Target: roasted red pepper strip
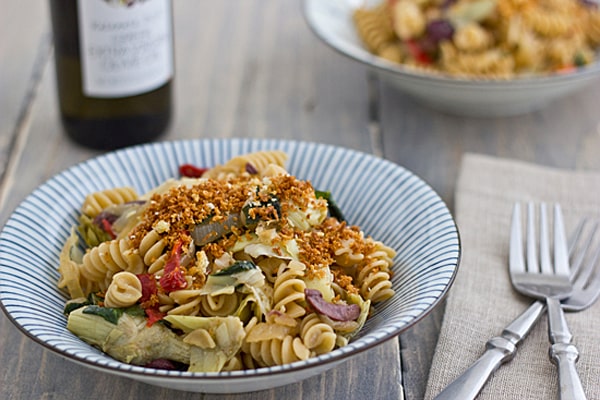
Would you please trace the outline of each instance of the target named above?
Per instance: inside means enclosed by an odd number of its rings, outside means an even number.
[[[104,217],[101,221],[102,229],[113,239],[117,238],[116,237],[116,235],[112,229],[112,223],[108,220],[105,218]]]
[[[142,286],[142,296],[139,301],[147,316],[147,326],[150,327],[156,322],[162,319],[166,314],[160,312],[158,309],[159,304],[157,295],[158,293],[158,288],[154,276],[150,274],[138,274],[137,277]]]
[[[412,40],[406,40],[405,42],[409,51],[413,57],[418,63],[423,64],[432,64],[433,60],[431,58],[422,48],[416,41]]]
[[[143,306],[148,303],[153,301],[153,297],[156,297],[158,290],[154,276],[150,274],[140,274],[136,276],[140,282],[142,286],[142,296],[139,301]]]
[[[184,272],[180,264],[182,248],[182,240],[177,241],[172,250],[169,258],[166,263],[163,276],[159,280],[160,285],[165,292],[167,293],[178,290],[183,289],[187,286],[187,282],[185,279]]]
[[[163,319],[166,314],[161,312],[157,309],[153,308],[148,308],[144,310],[147,316],[147,321],[146,325],[149,327],[153,325],[155,323]]]
[[[184,164],[179,166],[179,172],[181,176],[193,178],[198,178],[202,176],[208,169],[209,168],[201,168],[196,166],[192,164]]]

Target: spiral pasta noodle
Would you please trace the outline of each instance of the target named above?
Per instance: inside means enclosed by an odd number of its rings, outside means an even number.
[[[409,1],[405,1],[403,2],[399,2],[396,6],[392,8],[393,14],[391,19],[392,21],[394,30],[400,39],[406,40],[421,36],[425,32],[426,26],[426,18],[422,10],[415,2]]]
[[[588,12],[587,15],[587,26],[590,28],[586,32],[589,41],[595,46],[600,45],[600,13],[596,12]]]
[[[148,266],[148,272],[154,274],[161,272],[164,267],[168,256],[165,251],[167,246],[167,242],[156,229],[153,229],[142,238],[139,245],[139,253],[142,258],[145,265]]]
[[[335,333],[332,327],[321,321],[316,313],[312,313],[305,316],[302,320],[300,327],[300,336],[304,344],[308,349],[316,354],[323,354],[332,351],[336,344],[337,335]]]
[[[272,366],[287,364],[302,360],[307,360],[310,356],[310,350],[304,344],[301,338],[290,335],[286,335],[281,339],[276,338],[257,341],[249,344],[249,353],[254,361],[259,365],[267,367]]]
[[[535,32],[545,37],[556,38],[564,35],[571,29],[571,22],[569,16],[557,11],[552,11],[541,10],[531,13],[524,13],[524,19],[526,23],[528,23]]]
[[[171,315],[192,315],[190,316],[198,315],[200,311],[202,299],[200,290],[190,290],[184,289],[180,290],[174,291],[169,294],[169,298],[173,300],[173,303],[168,302],[172,307],[166,312]]]
[[[513,67],[514,60],[508,57],[501,51],[497,49],[490,49],[482,52],[464,53],[460,55],[456,49],[450,42],[441,47],[442,55],[441,65],[449,72],[459,75],[483,75],[500,78],[509,76]]]
[[[364,253],[356,252],[352,249],[352,244],[356,242],[351,239],[347,239],[340,242],[341,246],[334,251],[335,259],[337,264],[344,267],[350,267],[359,263],[364,260]]]
[[[120,187],[118,188],[108,189],[90,194],[86,197],[81,208],[83,213],[91,217],[95,217],[103,210],[112,205],[122,204],[137,200],[139,196],[133,187]]]
[[[233,314],[238,309],[240,302],[239,294],[235,293],[230,294],[222,294],[215,296],[206,295],[201,298],[200,307],[201,314],[205,316],[224,316]]]
[[[137,276],[129,272],[123,271],[114,275],[108,288],[105,295],[105,304],[107,307],[122,308],[129,307],[137,303],[137,302],[142,296],[142,286]]]
[[[234,371],[243,370],[244,368],[244,364],[243,359],[241,354],[239,354],[234,357],[225,363],[225,364],[221,370],[222,371]]]
[[[83,257],[82,263],[80,266],[81,275],[88,281],[97,285],[101,289],[105,290],[108,286],[114,274],[121,271],[126,271],[134,273],[141,273],[144,268],[143,261],[137,252],[132,248],[129,240],[125,239],[104,242],[88,251]]]
[[[285,313],[295,318],[303,315],[307,312],[301,304],[305,299],[304,291],[306,288],[306,284],[301,278],[304,274],[305,267],[301,262],[292,261],[286,266],[280,268],[274,286],[274,309]]]
[[[395,251],[379,242],[375,242],[374,250],[366,256],[366,264],[360,268],[357,277],[357,284],[360,285],[360,292],[363,297],[375,303],[383,301],[393,296],[393,291],[389,273],[390,267],[392,263],[392,257]]]
[[[474,23],[470,23],[460,27],[455,31],[453,40],[456,47],[462,51],[467,52],[479,52],[488,49],[492,44],[493,39],[489,32],[488,32],[479,25]]]
[[[387,12],[387,7],[384,4],[371,10],[357,9],[353,15],[353,18],[357,28],[358,33],[370,51],[377,53],[387,46],[391,42],[395,41],[395,35],[391,23],[391,19]]]
[[[203,178],[224,179],[229,177],[242,175],[244,173],[252,173],[260,175],[272,164],[283,168],[288,155],[285,152],[277,150],[271,150],[269,151],[261,151],[246,155],[241,155],[233,158],[226,163],[215,167],[203,174]]]

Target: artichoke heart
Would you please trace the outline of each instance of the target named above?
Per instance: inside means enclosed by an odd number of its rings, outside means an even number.
[[[238,317],[206,317],[170,315],[164,318],[175,328],[182,330],[185,334],[183,341],[193,346],[190,355],[190,365],[188,371],[193,372],[219,372],[227,362],[233,358],[240,349],[245,336],[244,326]]]
[[[84,312],[87,307],[83,307],[70,312],[68,319],[67,328],[84,341],[99,348],[112,357],[123,362],[138,365],[144,365],[156,359],[168,359],[186,364],[190,363],[190,345],[186,343],[172,331],[163,325],[156,323],[151,326],[147,326],[145,318],[123,313],[115,325],[98,315],[88,314]]]

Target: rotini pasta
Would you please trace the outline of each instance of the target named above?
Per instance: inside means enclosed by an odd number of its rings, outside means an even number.
[[[221,294],[216,296],[206,295],[201,298],[200,307],[203,316],[225,316],[234,314],[240,304],[240,294],[235,292],[231,294]]]
[[[296,334],[295,330],[297,322],[293,319],[286,321],[284,316],[282,323],[277,323],[277,317],[271,315],[266,322],[255,323],[257,322],[252,320],[252,326],[247,330],[242,349],[251,359],[250,363],[265,367],[285,364],[307,359],[311,356],[311,352],[306,346],[300,336]]]
[[[153,229],[142,237],[138,248],[140,257],[142,257],[144,263],[148,268],[148,272],[152,274],[158,274],[162,272],[168,256],[164,250],[167,246],[167,242],[156,229]]]
[[[118,273],[113,276],[110,284],[106,292],[104,303],[106,307],[119,308],[124,308],[132,306],[142,297],[142,285],[136,275],[129,272],[124,271]]]
[[[300,336],[305,346],[311,351],[318,355],[332,351],[336,344],[337,337],[332,327],[321,321],[316,313],[311,313],[303,318],[300,327]]]
[[[232,371],[243,370],[244,368],[243,360],[241,354],[237,354],[236,356],[232,358],[228,361],[226,363],[221,370],[222,371]]]
[[[256,174],[261,175],[272,164],[283,167],[287,158],[286,152],[280,151],[260,151],[252,154],[238,156],[233,158],[226,163],[215,167],[203,174],[203,178],[222,179],[230,177],[239,176],[245,173],[250,174]]]
[[[302,304],[305,299],[304,291],[306,288],[306,283],[301,279],[304,275],[305,265],[297,261],[292,261],[286,266],[280,267],[274,286],[274,291],[273,298],[275,310],[280,311],[294,318],[302,317],[306,312],[305,308]]]
[[[106,290],[114,274],[121,271],[128,271],[134,273],[141,273],[144,268],[142,260],[138,253],[132,248],[129,239],[123,239],[104,242],[89,250],[83,257],[80,269],[80,273],[86,280],[102,290]]]
[[[390,280],[390,268],[393,262],[392,258],[395,253],[392,249],[379,242],[372,241],[373,249],[366,257],[364,264],[360,267],[356,279],[357,284],[360,285],[360,294],[366,299],[374,303],[386,300],[394,294]]]
[[[87,196],[84,201],[82,207],[82,213],[91,217],[95,217],[103,210],[112,205],[122,204],[134,201],[138,199],[138,195],[134,188],[130,187],[120,187],[96,192]]]
[[[166,304],[173,306],[168,310],[167,314],[172,315],[189,315],[194,316],[199,314],[202,300],[201,291],[197,290],[181,289],[183,290],[176,290],[169,293],[169,297],[174,301]]]
[[[149,363],[150,367],[171,365],[154,359],[166,359],[181,364],[190,371],[214,372],[282,365],[326,353],[346,344],[361,328],[371,311],[371,304],[386,300],[394,294],[391,281],[394,250],[364,234],[359,228],[345,223],[339,209],[330,208],[330,193],[316,191],[310,182],[297,179],[284,169],[286,154],[280,151],[266,151],[237,157],[195,179],[172,179],[124,206],[117,206],[116,196],[107,195],[106,207],[92,211],[103,218],[81,219],[79,229],[66,242],[60,258],[58,287],[66,289],[71,297],[65,309],[69,330],[123,362]],[[95,194],[85,200],[82,214],[89,217],[91,198],[103,197]],[[124,337],[123,343],[135,344],[136,353],[113,338]],[[102,329],[90,329],[103,323]]]
[[[377,53],[381,51],[395,41],[395,35],[388,12],[387,6],[383,4],[370,10],[362,9],[356,9],[354,16],[354,21],[357,26],[359,35],[371,51]]]
[[[295,337],[287,334],[283,339],[267,339],[256,342],[250,343],[250,353],[253,359],[261,366],[272,366],[286,364],[302,360],[307,360],[310,356],[310,352],[299,337]]]
[[[457,76],[504,79],[522,75],[562,72],[566,72],[595,61],[600,45],[600,9],[589,2],[573,0],[458,0],[447,2],[428,0],[396,0],[386,1],[372,8],[359,8],[354,10],[353,17],[357,32],[368,50],[385,59],[429,72],[442,72]]]
[[[587,21],[586,25],[590,28],[586,32],[587,37],[590,42],[595,46],[600,46],[600,13],[598,12],[589,11],[587,14]]]

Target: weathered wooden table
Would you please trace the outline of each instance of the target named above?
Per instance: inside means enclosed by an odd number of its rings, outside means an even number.
[[[561,167],[600,169],[600,81],[590,86],[584,91],[552,104],[541,111],[516,118],[478,119],[449,116],[423,107],[368,74],[364,66],[346,59],[319,42],[306,26],[299,1],[255,0],[177,0],[174,7],[176,34],[176,115],[170,128],[161,140],[192,138],[243,137],[295,139],[328,143],[376,154],[404,166],[427,181],[452,208],[455,180],[463,152],[479,152]],[[21,334],[4,315],[0,315],[0,399],[161,399],[168,398],[191,399],[381,399],[422,399],[443,312],[443,305],[401,336],[361,355],[320,376],[274,390],[238,395],[204,395],[171,391],[80,367],[46,350]],[[18,203],[39,184],[61,170],[98,154],[69,142],[62,130],[57,112],[51,33],[47,3],[39,0],[0,1],[0,223],[4,223]]]

